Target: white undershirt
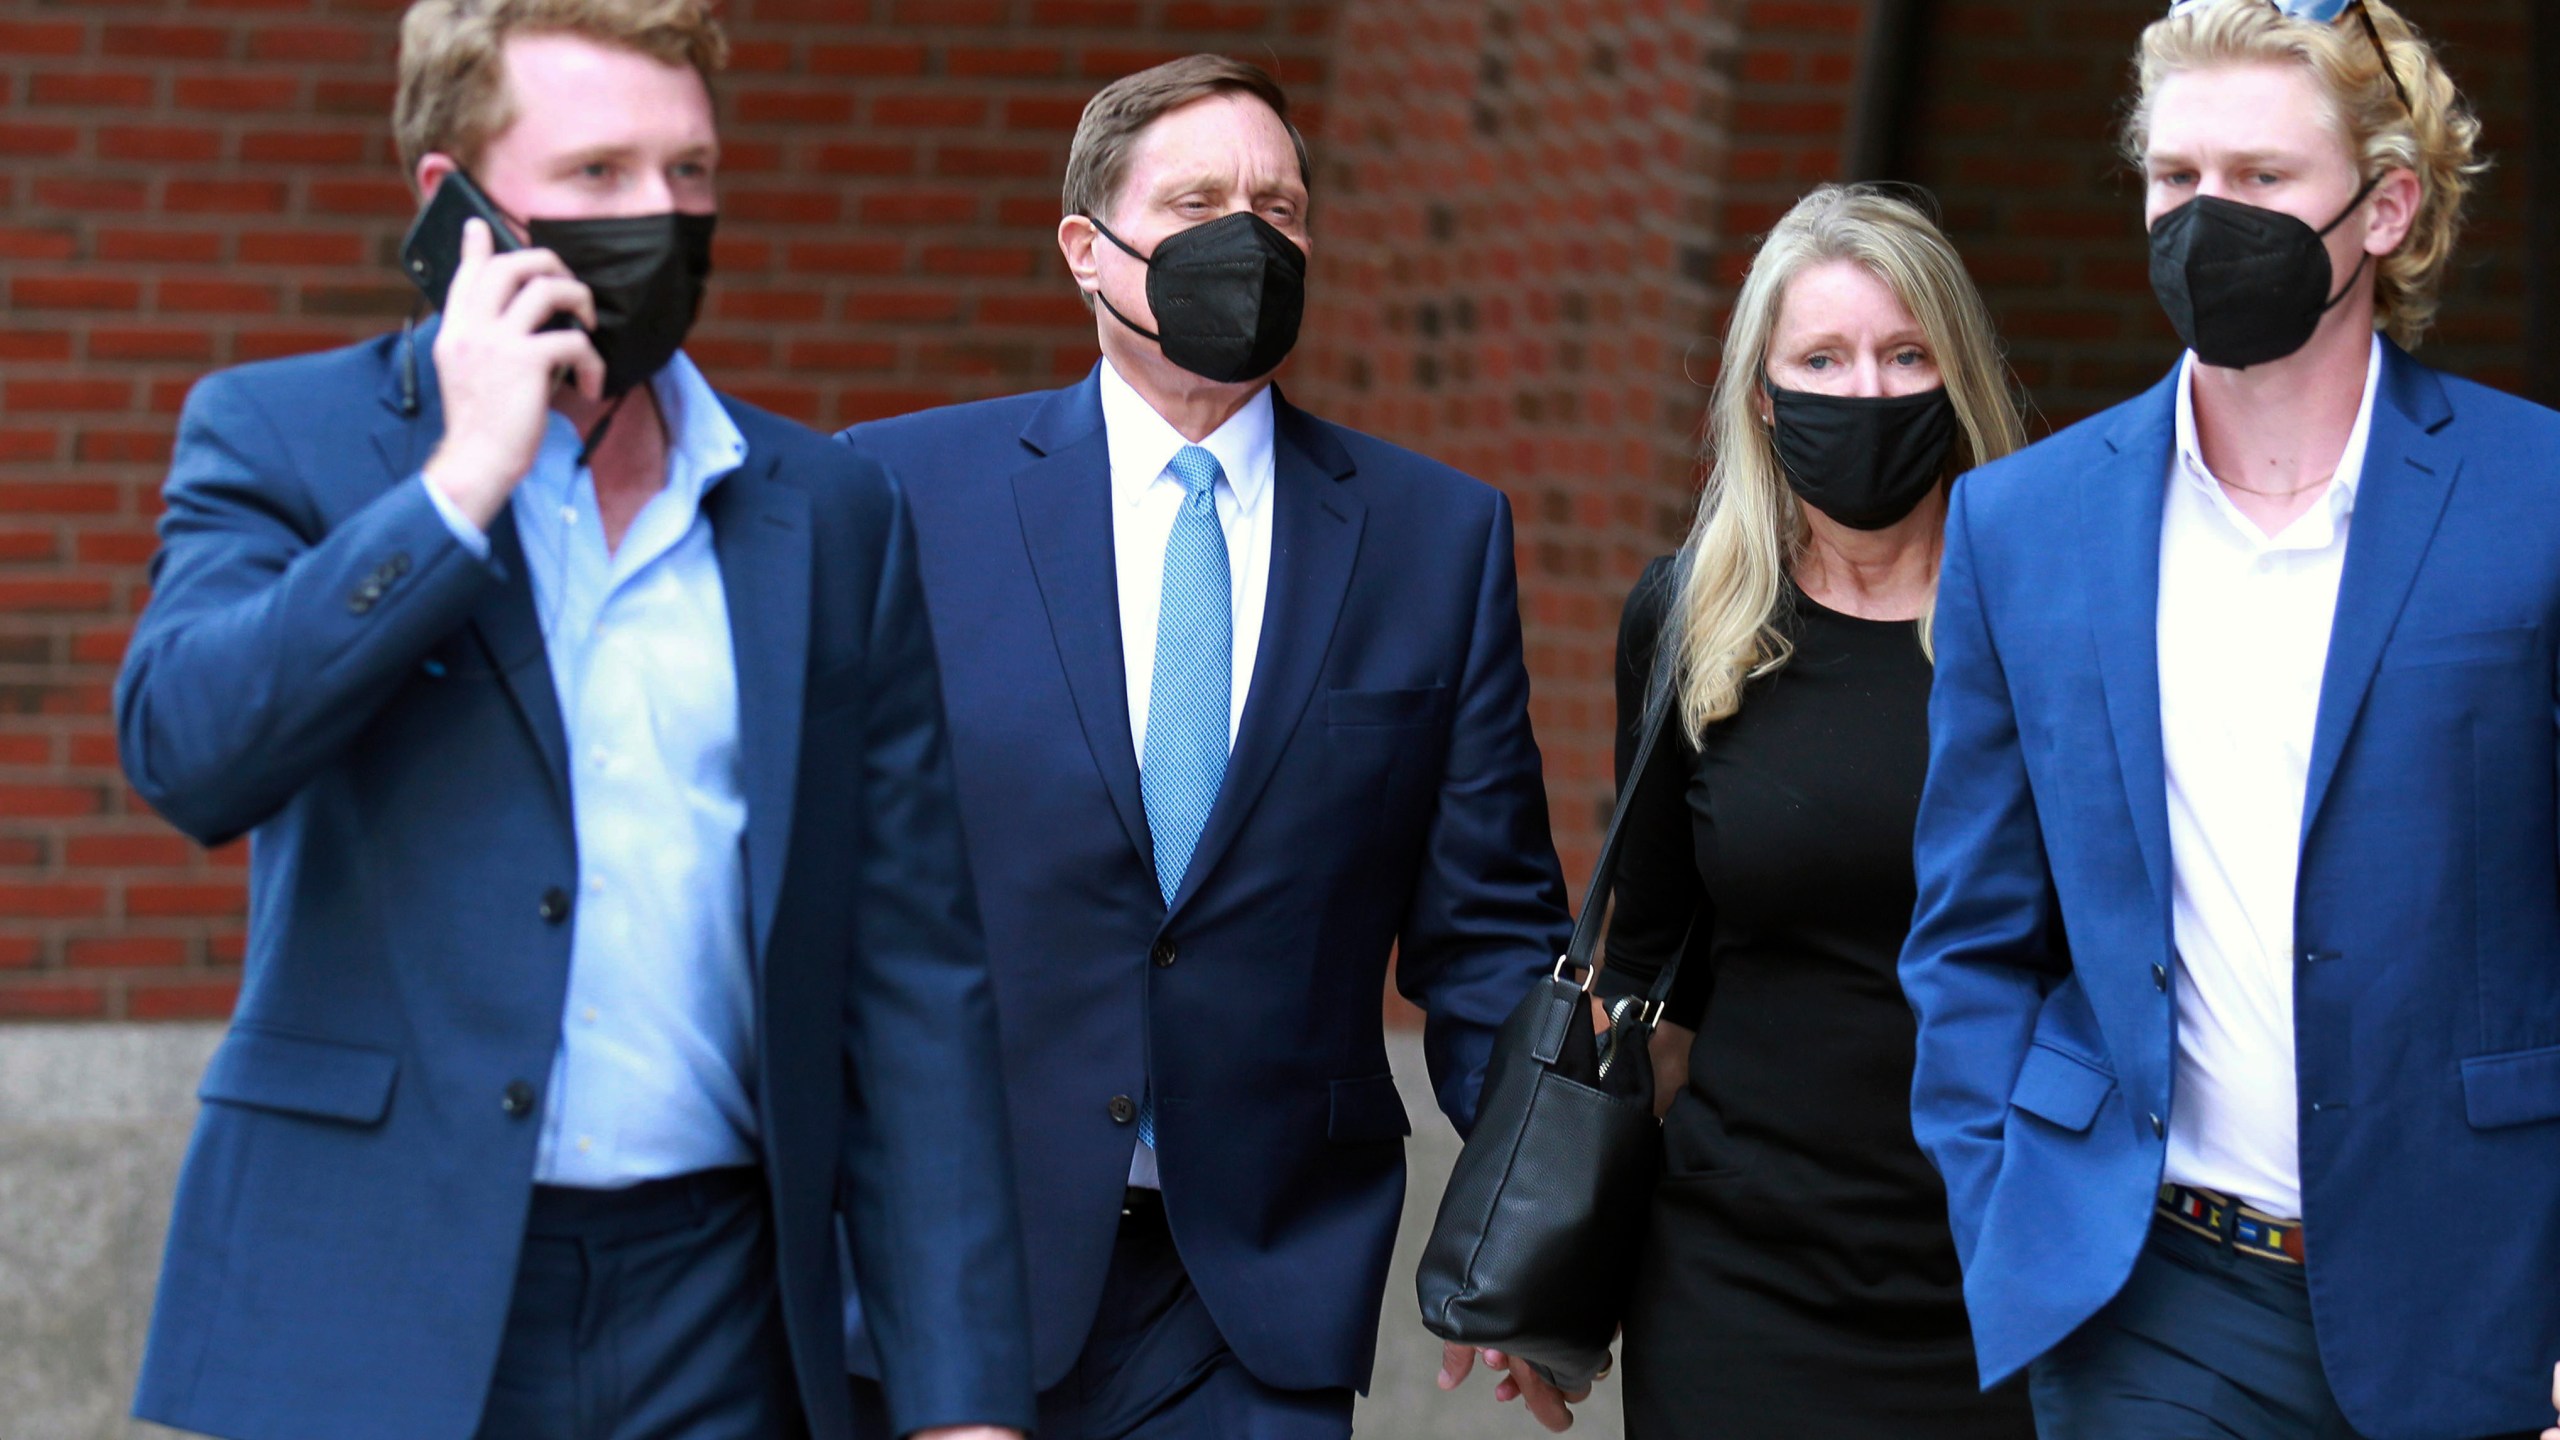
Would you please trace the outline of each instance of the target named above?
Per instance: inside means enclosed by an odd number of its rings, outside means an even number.
[[[1143,758],[1152,689],[1166,550],[1187,489],[1167,468],[1188,441],[1104,360],[1098,377],[1109,459],[1116,579],[1133,752]],[[1234,743],[1252,680],[1265,608],[1272,549],[1271,494],[1275,481],[1273,400],[1267,385],[1200,444],[1217,458],[1225,476],[1213,498],[1225,538],[1233,587],[1232,673],[1229,742]],[[1133,1140],[1130,1184],[1158,1188],[1156,1153]]]
[[[2322,681],[2382,358],[2377,338],[2360,408],[2330,486],[2308,510],[2275,536],[2267,536],[2235,506],[2204,462],[2194,419],[2192,353],[2185,359],[2177,387],[2175,439],[2162,525],[2157,633],[2162,732],[2173,883],[2173,935],[2179,963],[2175,1089],[2165,1162],[2168,1180],[2220,1192],[2280,1218],[2301,1215],[2294,1017],[2294,906],[2309,763]]]

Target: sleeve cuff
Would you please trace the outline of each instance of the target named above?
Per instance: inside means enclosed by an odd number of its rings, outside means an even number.
[[[477,560],[487,561],[490,554],[490,541],[485,531],[475,524],[436,486],[421,474],[420,481],[437,513],[457,542]]]

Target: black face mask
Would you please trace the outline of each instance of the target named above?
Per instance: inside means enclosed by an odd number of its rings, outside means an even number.
[[[616,398],[655,375],[677,353],[696,317],[712,262],[711,247],[716,215],[671,212],[641,216],[585,219],[533,219],[525,227],[530,245],[552,250],[593,294],[597,321],[590,335],[606,366],[605,395]]]
[[[1141,255],[1094,216],[1085,216],[1111,242],[1147,266],[1147,296],[1159,329],[1152,332],[1138,327],[1096,291],[1096,299],[1129,330],[1158,344],[1169,362],[1217,383],[1238,383],[1266,375],[1277,369],[1296,343],[1304,306],[1306,255],[1292,239],[1259,216],[1240,212],[1170,235],[1159,242],[1152,256]]]
[[[1955,410],[1944,387],[1900,397],[1838,396],[1778,388],[1763,375],[1762,383],[1771,400],[1773,441],[1791,489],[1806,503],[1841,524],[1857,530],[1882,530],[1906,518],[1940,482],[1956,428]]]
[[[2365,185],[2331,223],[2317,231],[2293,215],[2203,195],[2163,215],[2150,231],[2150,283],[2179,336],[2204,364],[2227,368],[2243,368],[2291,356],[2309,342],[2323,314],[2342,301],[2364,271],[2363,257],[2344,285],[2331,292],[2333,269],[2323,239],[2362,204],[2379,182],[2379,177]]]

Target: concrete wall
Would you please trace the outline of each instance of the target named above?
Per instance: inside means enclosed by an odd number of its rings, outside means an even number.
[[[174,1433],[124,1417],[146,1324],[172,1186],[193,1112],[195,1082],[221,1033],[218,1025],[163,1025],[0,1027],[0,1212],[11,1222],[0,1230],[0,1434],[11,1440],[166,1440]],[[1543,1435],[1516,1405],[1498,1408],[1481,1373],[1454,1397],[1435,1389],[1440,1346],[1416,1320],[1412,1281],[1414,1262],[1459,1144],[1433,1107],[1416,1034],[1391,1036],[1395,1069],[1420,1133],[1410,1149],[1413,1174],[1394,1278],[1385,1301],[1379,1374],[1357,1422],[1360,1435],[1388,1440],[1448,1440]],[[1614,1390],[1606,1386],[1576,1432],[1611,1436],[1619,1432]]]

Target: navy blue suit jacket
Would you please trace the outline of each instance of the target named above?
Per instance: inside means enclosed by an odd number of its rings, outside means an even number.
[[[2373,1440],[2447,1440],[2546,1425],[2552,1364],[2560,1355],[2560,712],[2555,712],[2555,641],[2560,641],[2560,415],[2423,367],[2393,346],[2384,357],[2319,702],[2299,860],[2294,982],[2308,1279],[2323,1363],[2348,1419]],[[1914,1130],[1944,1174],[1984,1381],[1999,1381],[2060,1341],[2117,1293],[2145,1242],[2173,1104],[2171,872],[2157,668],[2159,550],[2173,436],[2174,377],[2145,395],[1961,480],[1955,488],[1937,609],[1931,769],[1916,831],[1919,902],[1901,973],[1920,1020]]]
[[[117,693],[123,763],[139,793],[181,829],[206,844],[252,835],[250,940],[239,1010],[201,1088],[205,1103],[182,1179],[136,1408],[165,1424],[237,1437],[468,1437],[478,1421],[505,1324],[531,1188],[540,1115],[501,1106],[510,1081],[546,1082],[560,1032],[571,932],[545,890],[574,891],[577,859],[560,714],[511,516],[492,527],[494,574],[453,540],[418,476],[443,427],[422,333],[415,414],[406,413],[397,339],[219,373],[196,386],[180,424],[151,602],[136,632]],[[756,1088],[788,1334],[816,1436],[848,1431],[832,1211],[844,1205],[902,1425],[1030,1418],[1018,1246],[1000,1130],[985,957],[957,824],[930,640],[903,498],[878,470],[798,425],[725,401],[749,451],[706,499],[733,628],[748,822],[745,846],[760,1031]]]
[[[1411,1133],[1384,1052],[1381,997],[1391,951],[1401,989],[1428,1011],[1427,1049],[1441,1108],[1467,1126],[1495,1027],[1560,949],[1568,926],[1527,706],[1509,511],[1501,494],[1442,465],[1318,420],[1277,399],[1273,556],[1255,673],[1223,786],[1170,912],[1156,881],[1126,700],[1104,427],[1096,377],[1080,385],[858,426],[844,437],[898,478],[911,495],[973,863],[982,885],[1025,1223],[1038,1382],[1054,1384],[1072,1363],[1097,1311],[1135,1136],[1110,1103],[1153,1087],[1165,1207],[1181,1254],[1231,1349],[1267,1385],[1365,1388],[1404,1182],[1401,1136]]]

